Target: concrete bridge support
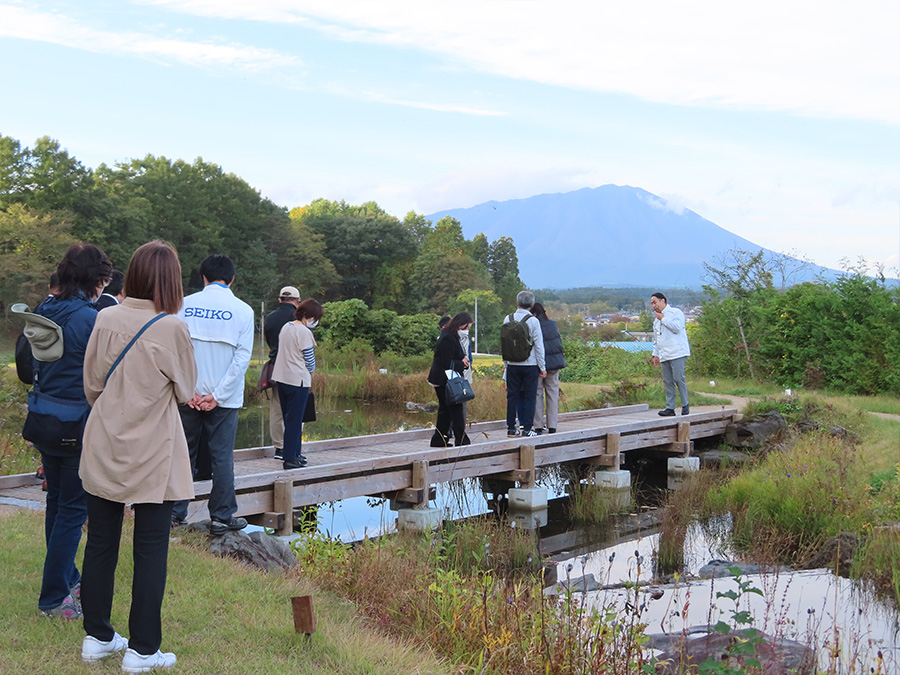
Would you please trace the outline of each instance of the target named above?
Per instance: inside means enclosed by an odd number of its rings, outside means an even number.
[[[422,500],[411,507],[399,510],[397,525],[400,530],[406,529],[420,531],[434,530],[442,525],[444,513],[443,509],[430,507],[431,490],[428,480],[428,462],[424,460],[412,462],[412,484],[410,490],[414,491],[423,496]]]

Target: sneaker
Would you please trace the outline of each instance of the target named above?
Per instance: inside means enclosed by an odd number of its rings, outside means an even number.
[[[552,434],[557,432],[557,429],[552,427],[547,429],[548,433]]]
[[[85,636],[82,647],[82,660],[86,662],[94,662],[126,649],[128,645],[128,640],[115,632],[113,638],[109,641],[104,642],[90,635]]]
[[[274,450],[274,454],[273,459],[277,460],[278,461],[283,461],[283,449],[281,448],[275,448]]]
[[[532,437],[536,437],[540,435],[540,432],[533,430],[535,429],[531,429],[526,431],[523,430],[521,434],[522,437],[526,437],[530,438]]]
[[[283,469],[286,470],[296,469],[304,467],[307,463],[305,459],[302,456],[292,460],[285,460],[283,463]]]
[[[141,655],[129,647],[125,652],[122,664],[122,671],[128,673],[145,673],[157,668],[168,668],[173,667],[176,663],[176,657],[174,653],[164,653],[158,650],[155,654],[149,655]]]
[[[80,592],[81,586],[80,582],[79,582],[70,588],[70,595],[76,600],[80,602]]]
[[[224,522],[214,519],[212,519],[209,527],[210,533],[217,536],[221,536],[230,531],[236,531],[244,529],[248,523],[246,519],[239,517],[232,517],[229,522]],[[143,671],[132,671],[135,672],[145,672]]]
[[[41,615],[49,617],[60,617],[69,620],[74,620],[81,619],[83,615],[80,604],[69,594],[58,607],[47,610],[41,610]]]
[[[664,417],[675,416],[676,414],[674,409],[668,409],[668,408],[658,412],[658,415]]]
[[[507,433],[507,437],[510,438],[515,438],[520,436],[520,432],[516,429],[512,428],[510,428]]]
[[[689,415],[690,413],[690,411],[689,406],[683,406],[681,411],[681,415]]]
[[[171,528],[178,528],[186,525],[186,520],[177,516],[173,515],[171,519]]]

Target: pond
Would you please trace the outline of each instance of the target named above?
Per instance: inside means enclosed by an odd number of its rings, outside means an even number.
[[[549,491],[549,507],[535,524],[531,515],[511,513],[510,522],[520,527],[535,528],[547,563],[545,578],[563,581],[591,575],[599,584],[620,587],[584,592],[583,601],[590,606],[612,608],[621,616],[637,610],[649,633],[678,633],[684,628],[730,620],[735,610],[734,602],[715,596],[738,587],[732,577],[687,581],[654,588],[653,596],[641,592],[639,603],[621,586],[622,582],[651,583],[659,536],[652,513],[667,492],[666,474],[636,473],[634,513],[591,526],[574,526],[566,516],[565,482],[557,472],[545,471],[539,483]],[[770,635],[818,647],[822,672],[844,675],[873,672],[900,673],[900,617],[895,607],[870,594],[857,582],[838,577],[827,570],[798,571],[782,570],[764,574],[747,574],[740,579],[763,594],[747,593],[740,598],[740,608],[751,612],[754,627]],[[317,401],[317,421],[305,427],[305,438],[322,439],[432,427],[436,414],[408,412],[403,404],[337,399]],[[384,499],[356,498],[321,505],[309,516],[315,519],[320,533],[348,542],[396,530],[396,514]],[[725,544],[731,523],[721,520],[690,527],[685,538],[682,578],[693,578],[711,560],[735,558]],[[435,506],[445,509],[449,518],[460,519],[492,512],[478,480],[466,480],[436,486]],[[269,445],[267,401],[242,411],[238,447]]]

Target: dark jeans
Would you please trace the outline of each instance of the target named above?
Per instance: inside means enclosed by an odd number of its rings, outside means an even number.
[[[169,501],[161,504],[135,504],[133,553],[134,565],[131,608],[129,619],[129,647],[144,655],[154,654],[161,646],[161,611],[167,575],[167,559],[173,502]],[[84,615],[83,624],[86,633],[102,641],[110,641],[115,633],[110,621],[114,590],[114,583],[123,521],[124,505],[88,494],[87,503],[89,518],[87,542],[85,550],[81,596]]]
[[[49,610],[59,606],[70,593],[70,589],[81,581],[80,574],[75,564],[75,559],[87,513],[84,490],[78,473],[80,453],[68,455],[50,455],[41,450],[42,463],[47,483],[45,526],[46,554],[44,563],[42,583],[38,606],[42,610]]]
[[[301,456],[303,417],[304,418],[309,391],[309,387],[296,386],[277,382],[278,393],[284,425],[283,452],[283,461],[294,460]]]
[[[448,432],[452,425],[455,446],[470,445],[470,440],[465,431],[465,409],[463,403],[455,404],[448,404],[446,397],[446,386],[436,386],[435,391],[439,401],[436,424],[436,430],[430,443],[431,447],[448,447]]]
[[[208,451],[212,468],[212,487],[208,502],[210,517],[222,522],[230,522],[237,510],[237,505],[234,487],[234,473],[233,452],[238,420],[238,409],[217,407],[209,411],[199,411],[182,404],[179,410],[190,453],[192,472],[196,469],[197,456],[202,443]],[[177,519],[185,519],[187,515],[188,500],[175,502],[173,514]]]
[[[507,370],[507,429],[515,429],[517,416],[523,431],[528,431],[532,429],[534,419],[537,387],[540,372],[537,365],[529,366],[508,365]]]

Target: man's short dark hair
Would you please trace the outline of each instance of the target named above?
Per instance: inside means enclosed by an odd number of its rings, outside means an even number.
[[[654,292],[651,297],[655,297],[667,303],[667,299],[665,295],[663,293],[659,292]]]
[[[117,296],[121,293],[124,283],[125,274],[118,270],[114,270],[110,276],[111,281],[107,286],[105,290],[106,293],[113,296]]]
[[[201,263],[200,270],[201,275],[210,283],[219,282],[230,284],[235,276],[235,269],[233,261],[226,255],[222,254],[213,254],[205,258]]]

